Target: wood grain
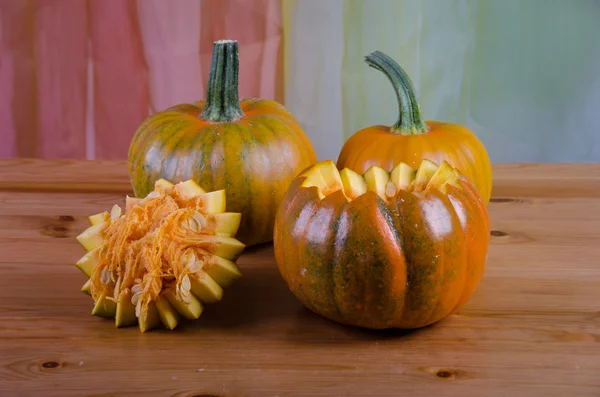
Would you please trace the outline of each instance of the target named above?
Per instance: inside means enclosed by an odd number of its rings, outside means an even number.
[[[4,170],[0,178],[0,191],[66,192],[70,193],[83,192],[116,192],[130,195],[132,191],[127,173],[127,163],[123,161],[113,161],[109,160],[99,161],[71,160],[66,159],[52,160],[28,159],[0,159],[0,169]]]
[[[596,165],[495,165],[494,199],[489,206],[493,234],[486,272],[482,284],[462,312],[428,328],[410,332],[400,331],[373,332],[337,325],[306,310],[288,291],[277,271],[269,244],[249,250],[239,261],[244,277],[226,291],[224,301],[207,307],[199,321],[186,323],[175,331],[158,330],[143,335],[135,328],[115,329],[111,321],[91,317],[92,299],[78,291],[85,278],[72,264],[84,253],[73,237],[87,226],[86,216],[121,202],[128,191],[126,166],[124,162],[20,161],[0,161],[0,396],[24,396],[330,396],[469,395],[480,396],[600,396],[600,167]]]

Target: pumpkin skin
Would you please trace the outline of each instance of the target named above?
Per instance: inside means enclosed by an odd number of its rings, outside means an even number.
[[[350,137],[341,150],[337,163],[339,170],[347,167],[360,173],[366,172],[371,166],[376,165],[389,171],[400,161],[416,168],[422,160],[427,159],[439,164],[445,161],[471,179],[486,205],[490,200],[492,185],[492,172],[490,160],[484,145],[470,130],[461,125],[438,121],[423,121],[410,79],[398,64],[392,59],[378,50],[366,57],[368,65],[382,71],[390,80],[398,97],[400,118],[394,126],[376,125],[361,129]]]
[[[154,187],[154,183],[161,178],[175,183],[191,179],[210,191],[226,189],[228,210],[242,213],[242,222],[236,238],[248,246],[272,240],[273,226],[276,210],[289,184],[298,173],[317,161],[314,149],[295,118],[281,105],[274,101],[251,98],[239,101],[237,95],[237,79],[238,73],[237,42],[231,41],[215,42],[207,100],[194,103],[177,105],[151,116],[140,126],[132,140],[129,151],[129,174],[136,197],[145,197]]]
[[[306,185],[307,175],[314,168],[326,163],[321,161],[293,181],[277,213],[274,236],[275,257],[280,273],[294,295],[308,308],[316,313],[339,323],[373,329],[398,328],[410,329],[422,327],[436,322],[456,311],[468,301],[483,275],[490,237],[487,210],[477,191],[463,175],[456,181],[455,186],[448,186],[445,193],[433,186],[418,194],[400,189],[394,197],[384,200],[371,190],[351,200],[347,199],[343,188],[325,188],[326,194],[321,198],[323,188]]]

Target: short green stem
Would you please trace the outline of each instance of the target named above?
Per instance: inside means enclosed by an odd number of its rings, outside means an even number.
[[[401,135],[414,135],[428,132],[428,127],[422,118],[419,104],[418,104],[411,80],[406,73],[397,62],[387,55],[379,51],[375,51],[364,58],[368,65],[384,73],[391,82],[397,97],[399,109],[399,116],[398,121],[391,127],[391,132]]]
[[[230,40],[221,40],[214,43],[212,60],[209,77],[206,101],[205,105],[200,116],[204,120],[214,122],[230,122],[239,119],[244,115],[241,109],[238,93],[239,64],[238,51],[238,42]]]

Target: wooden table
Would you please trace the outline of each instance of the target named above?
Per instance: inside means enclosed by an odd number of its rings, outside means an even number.
[[[141,335],[137,328],[115,329],[113,322],[90,316],[92,299],[78,291],[85,278],[72,264],[84,253],[73,238],[87,226],[86,216],[123,202],[124,195],[130,192],[125,163],[24,160],[0,160],[0,396],[96,396],[105,395],[150,396],[349,396],[454,395],[485,396],[600,396],[600,165],[495,165],[494,197],[489,207],[493,231],[487,270],[479,289],[461,313],[428,328],[410,332],[393,331],[373,332],[337,325],[305,310],[288,291],[277,272],[270,245],[252,249],[238,261],[245,276],[227,291],[222,302],[207,307],[199,321],[185,324],[173,332],[160,330]]]

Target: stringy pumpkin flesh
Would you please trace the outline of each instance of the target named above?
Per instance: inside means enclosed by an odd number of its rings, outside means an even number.
[[[155,312],[156,302],[160,300],[158,311],[165,326],[172,328],[178,324],[176,320],[165,321],[171,311],[166,305],[168,300],[184,318],[198,318],[202,309],[197,297],[192,294],[193,285],[206,286],[196,288],[202,292],[209,288],[208,293],[199,293],[202,297],[211,295],[211,287],[217,296],[203,301],[218,301],[220,286],[205,272],[207,264],[222,263],[229,271],[229,275],[220,274],[218,267],[212,267],[222,284],[228,284],[222,280],[236,277],[237,268],[233,262],[243,251],[244,245],[233,238],[239,226],[240,214],[224,213],[225,196],[223,191],[206,193],[191,181],[173,185],[161,179],[155,186],[155,190],[143,199],[127,198],[126,211],[122,213],[121,208],[115,204],[110,214],[104,213],[90,217],[90,222],[96,223],[77,238],[89,252],[79,263],[86,262],[85,269],[78,265],[86,274],[90,274],[89,290],[96,305],[94,314],[105,316],[116,313],[119,327],[119,304],[123,305],[123,314],[127,307],[133,307],[143,332],[148,321],[149,311]]]

